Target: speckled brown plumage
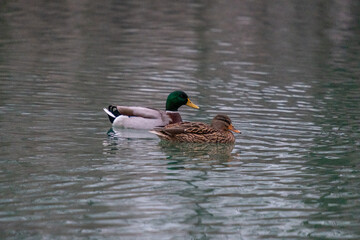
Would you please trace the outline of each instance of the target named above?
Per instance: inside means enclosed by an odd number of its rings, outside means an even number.
[[[231,131],[237,132],[241,132],[233,128],[231,121],[229,117],[225,115],[216,115],[212,121],[211,125],[206,124],[201,122],[185,122],[170,124],[164,127],[160,128],[156,128],[151,132],[156,134],[160,138],[165,140],[181,142],[198,143],[235,143],[235,138]]]

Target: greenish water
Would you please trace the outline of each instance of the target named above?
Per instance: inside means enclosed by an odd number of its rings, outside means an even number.
[[[56,1],[0,1],[0,239],[340,239],[360,239],[360,204],[360,129],[360,3],[356,1],[195,1],[178,2],[157,1],[87,1],[70,2]],[[166,144],[144,131],[124,130],[108,133],[110,124],[102,108],[110,104],[136,105],[163,108],[167,94],[176,88],[187,92],[193,102],[200,106],[199,110],[182,107],[181,112],[184,120],[209,122],[217,113],[227,113],[232,119],[235,127],[242,131],[233,146],[186,144]]]

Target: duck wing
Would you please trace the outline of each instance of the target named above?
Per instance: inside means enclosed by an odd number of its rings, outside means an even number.
[[[215,132],[217,130],[213,129],[210,125],[204,123],[198,122],[182,122],[180,123],[170,124],[162,128],[158,128],[153,130],[160,132],[169,136],[174,136],[178,134],[207,134]]]
[[[140,117],[150,119],[158,119],[162,117],[163,114],[164,116],[164,111],[161,111],[153,108],[143,107],[136,107],[120,106],[116,106],[117,110],[118,111],[120,115],[125,115],[131,117]]]
[[[199,134],[208,134],[216,132],[216,130],[209,125],[204,123],[198,122],[189,122],[186,126],[184,130],[184,133]]]

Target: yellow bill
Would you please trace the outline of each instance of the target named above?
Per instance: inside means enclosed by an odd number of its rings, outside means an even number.
[[[200,108],[189,100],[191,99],[188,98],[187,101],[186,105],[193,108],[198,109]]]

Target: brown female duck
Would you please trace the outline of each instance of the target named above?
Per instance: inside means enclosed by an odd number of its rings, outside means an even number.
[[[161,139],[172,141],[182,142],[197,143],[235,143],[235,138],[232,132],[240,133],[240,131],[235,129],[232,125],[230,118],[226,115],[218,115],[213,118],[211,125],[206,124],[201,122],[183,122],[166,125],[166,127],[156,128],[149,132],[151,132],[157,135]]]

